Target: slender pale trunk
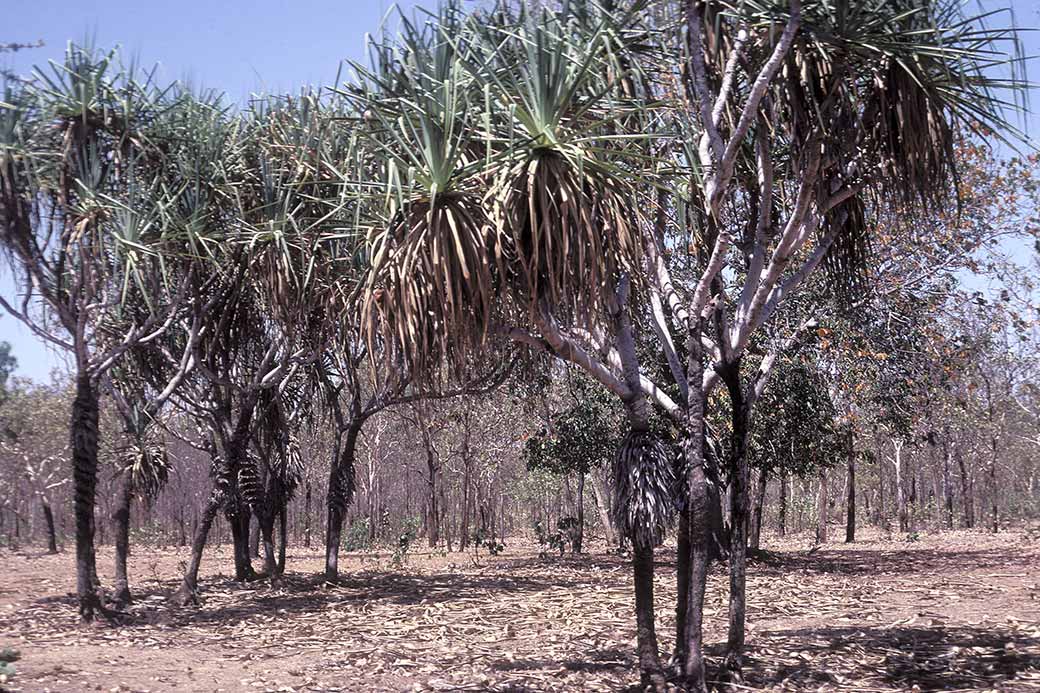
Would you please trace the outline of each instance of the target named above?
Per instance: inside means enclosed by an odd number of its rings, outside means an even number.
[[[757,552],[760,548],[761,538],[761,532],[763,520],[764,505],[768,481],[768,473],[764,470],[759,472],[753,512],[749,543],[750,549]]]
[[[973,528],[975,524],[974,503],[970,480],[970,476],[966,467],[963,455],[959,448],[955,447],[955,454],[958,464],[961,487],[962,502],[963,510],[963,526],[968,529]]]
[[[894,452],[893,463],[895,471],[895,489],[899,527],[901,532],[906,532],[910,530],[907,505],[903,487],[902,466],[902,458],[901,454],[903,445],[902,441],[893,440]]]
[[[252,558],[260,558],[260,525],[255,513],[250,520],[249,539],[249,553]]]
[[[856,483],[855,478],[856,474],[855,457],[851,444],[851,434],[850,437],[850,448],[848,452],[848,468],[846,522],[845,543],[854,543],[856,530]]]
[[[817,544],[823,544],[827,542],[828,497],[828,482],[826,470],[819,471],[819,490],[817,498],[817,516],[815,540]]]
[[[119,501],[116,510],[113,515],[115,538],[115,586],[114,601],[119,604],[128,604],[132,601],[128,578],[129,534],[130,514],[133,491],[131,470],[125,470],[120,483]]]
[[[585,472],[580,472],[577,487],[577,535],[573,545],[573,553],[582,553],[584,533],[584,491],[586,476]]]
[[[954,506],[953,491],[951,473],[951,458],[952,454],[944,437],[943,462],[943,493],[945,504],[945,527],[952,530],[954,526]]]
[[[311,515],[312,493],[312,487],[309,480],[306,484],[304,519],[304,546],[309,549],[311,545]]]
[[[72,405],[70,429],[74,486],[74,507],[76,523],[76,567],[79,616],[85,621],[91,621],[97,611],[102,609],[101,589],[97,579],[94,541],[95,527],[94,514],[98,459],[98,436],[99,402],[98,394],[89,376],[81,370],[76,380],[76,394]]]
[[[780,475],[780,486],[778,506],[778,535],[782,537],[786,536],[787,502],[788,504],[788,476],[786,471],[782,471]]]
[[[598,513],[603,529],[606,541],[609,546],[618,546],[618,539],[610,518],[610,513],[609,496],[603,478],[594,471],[590,475]]]

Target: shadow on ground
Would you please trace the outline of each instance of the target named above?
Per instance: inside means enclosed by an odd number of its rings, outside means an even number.
[[[749,650],[745,668],[745,684],[754,687],[782,686],[798,689],[815,689],[821,686],[879,684],[899,690],[912,690],[915,686],[922,691],[992,688],[1027,672],[1040,673],[1040,639],[1008,628],[988,628],[953,625],[933,625],[884,628],[844,627],[760,632]]]

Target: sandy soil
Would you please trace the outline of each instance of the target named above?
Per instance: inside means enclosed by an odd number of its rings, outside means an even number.
[[[0,645],[21,649],[18,674],[5,691],[406,691],[410,690],[615,691],[637,685],[630,569],[624,559],[597,551],[582,556],[540,557],[535,547],[511,541],[502,557],[462,554],[410,555],[403,566],[393,566],[390,554],[350,555],[341,564],[343,579],[335,586],[320,581],[321,552],[299,548],[290,551],[286,579],[276,588],[264,581],[241,585],[229,580],[229,546],[206,552],[199,607],[172,607],[165,601],[185,563],[186,549],[138,549],[131,560],[136,601],[119,621],[80,626],[75,618],[73,553],[0,552]],[[749,690],[965,690],[1040,691],[1040,541],[1017,531],[996,535],[950,532],[922,536],[915,543],[872,536],[850,546],[834,543],[810,554],[806,537],[769,541],[749,571],[749,632],[745,687]],[[674,553],[666,546],[658,552],[658,631],[664,653],[673,646]],[[726,625],[725,568],[716,565],[709,581],[706,635],[713,663],[721,655]],[[111,550],[99,554],[102,578],[111,580]]]

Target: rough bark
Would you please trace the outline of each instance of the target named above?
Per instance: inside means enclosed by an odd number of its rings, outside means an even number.
[[[427,528],[428,543],[430,548],[436,548],[440,539],[440,517],[438,471],[438,465],[431,445],[428,443],[426,447],[426,459],[428,471]]]
[[[276,574],[280,576],[284,574],[286,561],[287,541],[287,511],[284,505],[279,512],[279,523],[280,533],[278,547],[278,558],[276,568]]]
[[[264,513],[265,517],[260,518],[260,527],[261,541],[263,549],[263,575],[274,581],[277,576],[277,563],[273,536],[274,528],[274,515],[270,513]]]
[[[637,625],[637,643],[641,677],[641,681],[644,686],[653,686],[655,690],[664,691],[665,681],[661,670],[654,621],[654,592],[653,585],[654,563],[653,548],[642,544],[633,534],[631,538],[633,547],[633,569]]]
[[[121,478],[118,504],[112,518],[114,523],[115,543],[115,570],[114,601],[118,604],[124,605],[131,603],[131,594],[128,577],[129,535],[130,512],[133,493],[132,479],[129,471],[125,471]]]
[[[256,575],[251,562],[249,543],[250,521],[251,514],[244,503],[236,503],[235,508],[228,511],[227,516],[231,530],[233,545],[233,550],[235,573],[235,580],[241,582],[249,581],[255,579]]]
[[[102,609],[102,600],[96,574],[96,560],[94,542],[95,525],[94,518],[97,471],[99,403],[98,393],[89,376],[82,372],[77,376],[75,397],[72,406],[70,429],[74,485],[74,508],[76,524],[76,567],[79,616],[85,621],[91,621],[97,611]]]
[[[193,538],[191,558],[180,587],[171,599],[176,603],[183,605],[197,602],[198,582],[198,574],[205,546],[211,526],[223,503],[223,499],[214,494],[205,508]]]
[[[694,326],[687,337],[687,352],[686,377],[690,385],[686,402],[682,449],[687,472],[687,513],[689,548],[688,576],[685,580],[685,617],[683,621],[684,645],[679,649],[684,656],[678,662],[689,689],[697,692],[706,691],[703,645],[703,607],[710,554],[709,541],[709,509],[708,486],[704,468],[705,458],[704,424],[705,400],[699,384],[703,376],[703,364],[701,360],[699,326]]]
[[[52,554],[58,553],[56,538],[56,532],[53,512],[48,498],[42,496],[41,503],[47,530],[48,548],[48,552]]]
[[[338,557],[341,540],[343,522],[352,490],[343,488],[345,470],[352,470],[355,462],[357,440],[363,424],[363,419],[356,418],[350,422],[343,435],[341,446],[337,444],[336,454],[331,465],[327,498],[327,514],[325,580],[331,582],[338,580]]]
[[[745,642],[746,604],[746,564],[747,552],[749,467],[747,463],[747,447],[749,431],[749,411],[740,382],[738,361],[729,368],[723,377],[730,395],[732,410],[731,450],[729,463],[730,481],[730,511],[731,529],[729,547],[729,619],[726,662],[727,678],[736,684],[741,680],[742,653]]]

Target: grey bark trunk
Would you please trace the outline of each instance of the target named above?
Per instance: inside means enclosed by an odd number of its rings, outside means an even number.
[[[114,601],[118,604],[125,605],[131,602],[131,594],[128,577],[129,535],[130,513],[133,493],[131,473],[127,469],[123,474],[120,484],[120,492],[118,504],[113,515],[115,538],[115,570]]]
[[[222,499],[215,495],[209,500],[200,520],[193,539],[191,558],[180,587],[173,597],[174,602],[184,605],[197,602],[198,584],[198,575],[205,546],[211,526],[222,505]]]
[[[827,542],[828,492],[827,475],[825,470],[821,470],[819,474],[819,488],[817,509],[816,544],[823,544]]]
[[[41,503],[47,530],[48,548],[48,552],[52,554],[58,553],[56,538],[56,532],[53,512],[48,498],[42,496]]]

